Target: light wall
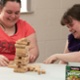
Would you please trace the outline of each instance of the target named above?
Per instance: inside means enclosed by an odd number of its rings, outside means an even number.
[[[42,62],[48,57],[53,54],[60,53],[62,53],[64,49],[68,33],[69,33],[67,28],[66,27],[62,27],[60,24],[60,21],[63,14],[66,10],[74,4],[79,3],[80,3],[80,0],[31,0],[31,8],[33,12],[34,13],[28,14],[30,13],[26,14],[21,14],[21,18],[27,21],[28,22],[35,28],[37,36],[39,49],[40,53],[39,58],[38,57],[37,62]]]

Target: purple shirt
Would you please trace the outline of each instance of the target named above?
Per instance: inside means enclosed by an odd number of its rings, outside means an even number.
[[[71,33],[68,37],[68,43],[69,41],[68,47],[69,51],[74,52],[75,51],[79,51],[80,49],[80,39],[75,39],[73,35]]]

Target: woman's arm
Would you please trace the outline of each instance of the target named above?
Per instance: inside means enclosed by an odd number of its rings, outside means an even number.
[[[26,38],[30,41],[30,47],[29,51],[30,55],[29,58],[31,63],[34,62],[35,62],[39,55],[39,52],[37,43],[36,34],[34,34],[36,33],[32,34]]]

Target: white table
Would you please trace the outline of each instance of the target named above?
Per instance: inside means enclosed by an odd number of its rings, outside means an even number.
[[[65,80],[65,66],[67,65],[59,64],[44,64],[40,63],[39,64],[41,67],[42,70],[43,68],[46,72],[46,74],[40,74],[39,76],[37,72],[31,72],[21,73],[17,73],[13,72],[13,68],[4,67],[0,67],[0,80]]]

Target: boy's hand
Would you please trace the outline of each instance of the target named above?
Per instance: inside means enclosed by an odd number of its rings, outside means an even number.
[[[57,60],[57,59],[56,55],[53,55],[51,56],[44,61],[44,63],[48,64],[53,63]]]

